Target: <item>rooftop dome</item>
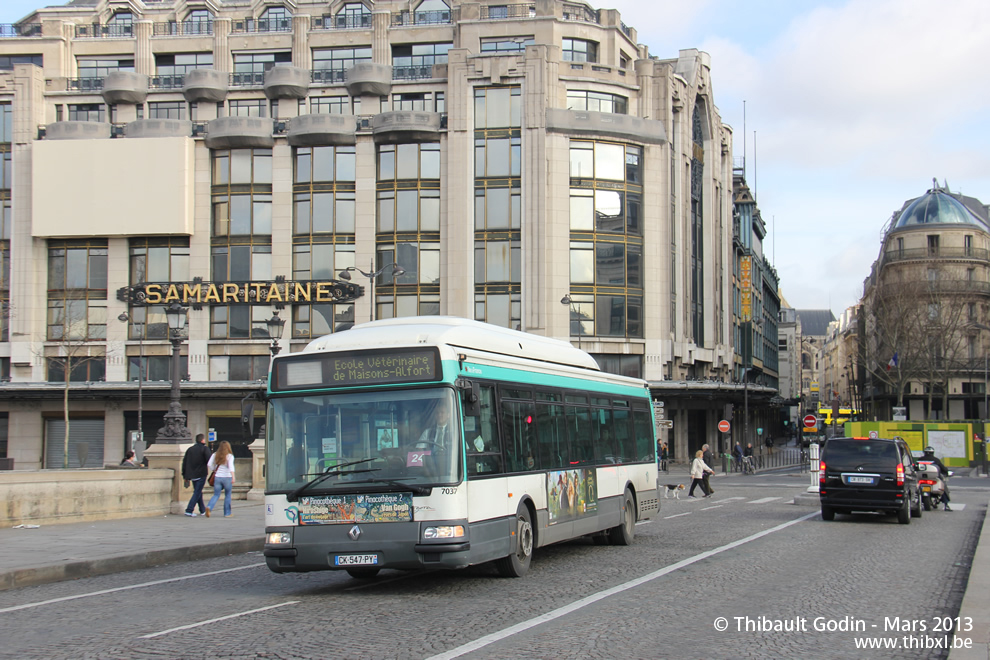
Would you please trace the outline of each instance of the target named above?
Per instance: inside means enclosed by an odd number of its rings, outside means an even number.
[[[925,225],[940,224],[960,224],[976,226],[987,232],[988,226],[963,203],[950,193],[946,188],[940,187],[936,185],[924,195],[906,204],[894,221],[892,230]]]

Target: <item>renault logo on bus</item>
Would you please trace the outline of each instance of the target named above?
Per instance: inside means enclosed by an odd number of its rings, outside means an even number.
[[[362,536],[362,532],[358,525],[354,525],[348,532],[348,536],[351,540],[356,541]]]

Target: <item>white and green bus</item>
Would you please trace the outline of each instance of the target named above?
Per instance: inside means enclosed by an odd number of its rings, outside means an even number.
[[[267,391],[266,562],[274,573],[345,569],[353,577],[370,578],[383,568],[410,569],[460,568],[494,560],[500,574],[520,577],[528,571],[534,548],[586,535],[598,543],[630,544],[637,521],[653,517],[659,509],[653,413],[646,381],[601,372],[590,356],[565,342],[455,317],[417,317],[375,321],[312,341],[302,352],[274,357]]]

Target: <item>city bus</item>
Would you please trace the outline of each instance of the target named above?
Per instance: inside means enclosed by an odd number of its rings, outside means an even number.
[[[528,572],[534,548],[586,535],[599,544],[627,545],[633,541],[636,521],[653,517],[659,509],[653,411],[646,381],[601,372],[591,356],[566,342],[460,318],[431,316],[372,321],[313,341],[301,352],[274,357],[267,387],[265,562],[274,573],[345,569],[354,578],[372,578],[382,569],[455,569],[492,561],[501,575],[519,578]]]

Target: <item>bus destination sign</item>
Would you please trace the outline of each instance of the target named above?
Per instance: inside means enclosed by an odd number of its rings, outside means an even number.
[[[301,389],[348,387],[370,385],[437,381],[441,376],[439,357],[436,349],[388,350],[357,351],[329,356],[309,355],[302,357],[290,357],[276,362],[276,367],[273,390],[286,391]]]

